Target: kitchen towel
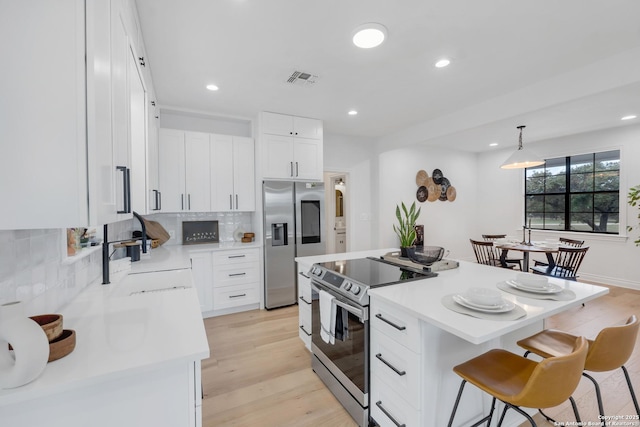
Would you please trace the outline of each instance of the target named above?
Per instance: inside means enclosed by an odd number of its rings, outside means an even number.
[[[322,290],[319,291],[320,311],[320,335],[325,343],[335,344],[335,340],[336,307],[334,303],[334,296]]]

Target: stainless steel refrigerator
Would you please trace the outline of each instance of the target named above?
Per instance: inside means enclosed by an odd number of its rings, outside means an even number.
[[[297,300],[297,279],[295,257],[304,256],[320,255],[325,253],[324,183],[313,182],[263,181],[263,188],[265,294],[265,307],[268,309],[295,304]]]

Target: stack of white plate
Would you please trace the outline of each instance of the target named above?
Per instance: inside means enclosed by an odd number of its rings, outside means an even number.
[[[491,313],[501,313],[510,311],[514,309],[515,305],[509,301],[503,299],[501,293],[497,290],[482,288],[471,288],[462,294],[457,294],[453,296],[453,300],[458,304],[462,306],[473,310]]]

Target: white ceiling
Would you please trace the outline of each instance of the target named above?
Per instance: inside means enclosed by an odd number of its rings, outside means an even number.
[[[371,137],[388,144],[400,143],[404,138],[415,140],[416,132],[424,142],[475,152],[486,150],[493,140],[504,146],[517,144],[517,125],[526,124],[525,142],[580,132],[634,123],[619,121],[624,114],[640,114],[640,1],[636,0],[197,0],[136,0],[149,62],[160,106],[233,117],[256,118],[259,111],[272,111],[323,119],[326,133]],[[350,42],[353,29],[366,22],[380,22],[388,28],[388,39],[377,49],[359,49]],[[285,82],[295,69],[320,76],[316,84],[306,87],[294,86]],[[449,68],[437,69],[432,65],[443,56],[453,60]],[[204,87],[213,82],[221,88],[213,93]],[[358,116],[347,116],[349,109],[357,109]]]

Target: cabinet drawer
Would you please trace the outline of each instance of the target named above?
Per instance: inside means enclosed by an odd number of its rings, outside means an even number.
[[[241,264],[234,264],[226,266],[213,266],[214,275],[213,286],[215,288],[230,286],[238,284],[251,283],[259,281],[259,272],[257,263],[245,263]]]
[[[416,409],[419,409],[421,404],[420,381],[421,375],[421,357],[417,354],[397,344],[398,343],[376,329],[372,329],[371,334],[370,360],[371,370],[371,376],[375,375],[382,379],[396,395],[401,396],[412,406]]]
[[[252,249],[246,249],[240,250],[224,251],[214,252],[213,256],[213,260],[214,266],[222,266],[232,264],[252,262],[258,262],[259,258],[259,250],[256,248]]]
[[[371,390],[370,409],[371,417],[382,427],[396,427],[403,424],[407,427],[421,427],[420,418],[421,413],[410,405],[404,400],[376,375],[371,375]]]
[[[304,326],[305,330],[309,333],[311,333],[311,318],[312,320],[311,311],[311,306],[303,303],[298,304],[299,310],[299,326]]]
[[[407,348],[419,354],[420,352],[420,327],[418,319],[408,314],[393,306],[372,298],[371,302],[370,321],[371,327],[376,329]]]
[[[258,283],[252,283],[250,284],[246,284],[214,289],[213,294],[213,298],[214,302],[213,306],[215,310],[246,305],[249,304],[259,303],[259,298]]]
[[[304,276],[299,272],[298,275],[298,295],[299,299],[298,303],[303,304],[310,305],[312,301],[310,280],[308,277]],[[302,272],[305,274],[306,276],[306,272]]]

